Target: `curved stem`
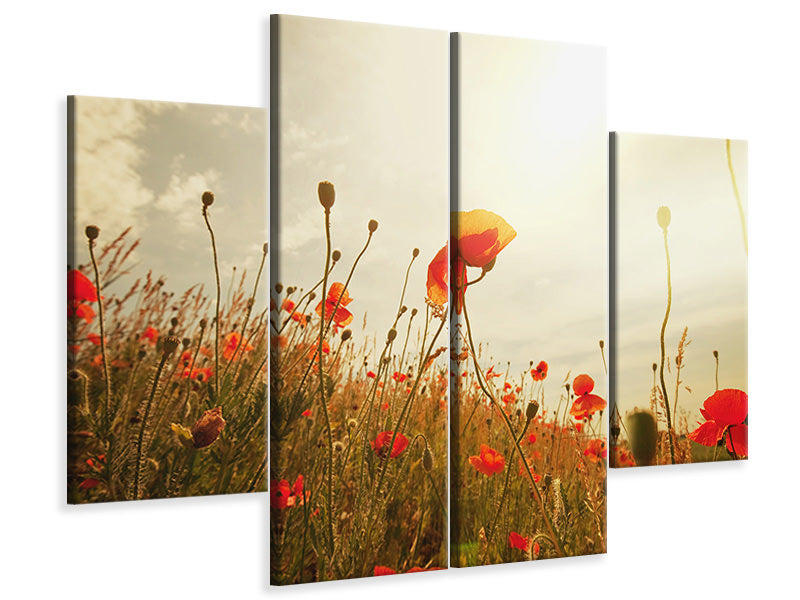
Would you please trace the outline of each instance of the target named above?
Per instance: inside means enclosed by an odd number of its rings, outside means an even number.
[[[741,223],[744,246],[746,254],[748,254],[748,243],[746,221],[744,210],[739,191],[732,163],[731,146],[731,140],[726,138],[726,150],[728,167],[730,174],[733,188],[736,199]]]
[[[668,296],[666,309],[660,332],[660,362],[659,375],[661,388],[664,402],[667,421],[667,430],[669,443],[671,463],[675,465],[674,449],[672,437],[672,422],[668,397],[664,376],[665,352],[665,332],[668,321],[671,308],[672,298],[671,271],[667,232],[665,227],[663,230],[666,259]]]
[[[207,206],[204,204],[202,212],[204,220],[210,235],[213,255],[216,283],[215,331],[215,368],[214,387],[215,395],[219,396],[219,339],[220,317],[220,301],[221,291],[217,252],[215,242],[215,238],[213,230],[208,219]]]

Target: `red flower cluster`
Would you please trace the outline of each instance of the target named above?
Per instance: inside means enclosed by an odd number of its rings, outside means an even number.
[[[547,376],[548,368],[548,364],[544,361],[540,361],[536,367],[531,370],[531,374],[534,381],[543,381]]]
[[[294,484],[290,486],[287,480],[281,479],[280,481],[274,480],[270,483],[270,503],[272,508],[277,509],[289,508],[296,505],[303,503],[303,485],[304,479],[302,474],[299,474]]]

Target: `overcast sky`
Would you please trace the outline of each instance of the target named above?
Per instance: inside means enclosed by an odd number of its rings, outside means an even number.
[[[668,356],[674,359],[684,327],[688,327],[689,344],[681,377],[693,392],[680,389],[679,406],[690,410],[688,427],[692,429],[701,417],[697,409],[715,390],[713,349],[720,354],[719,387],[747,390],[747,261],[739,213],[728,167],[725,140],[623,133],[618,135],[617,161],[618,368],[618,399],[621,415],[636,406],[647,408],[652,381],[652,364],[660,359],[659,335],[667,300],[666,265],[663,235],[655,217],[659,206],[666,205],[672,211],[668,234],[672,278],[673,300],[665,342]],[[742,141],[731,142],[734,169],[745,212],[747,208],[747,143]],[[675,370],[665,374],[670,401],[674,401]]]
[[[279,216],[273,230],[279,229],[274,280],[308,289],[322,276],[325,256],[324,212],[317,198],[317,182],[329,179],[336,187],[336,199],[331,218],[332,247],[342,250],[342,258],[331,278],[343,282],[354,259],[366,240],[368,220],[377,219],[380,225],[349,287],[354,336],[360,337],[363,319],[367,315],[366,333],[384,337],[397,311],[405,271],[414,247],[421,249],[411,273],[405,303],[424,312],[427,265],[448,239],[448,114],[448,36],[445,32],[320,19],[280,16],[280,179]]]
[[[598,341],[606,336],[607,295],[606,112],[606,73],[605,50],[596,47],[474,35],[461,35],[459,60],[460,210],[483,208],[499,214],[517,231],[517,237],[498,255],[496,265],[483,281],[469,288],[466,299],[474,336],[488,344],[489,352],[502,371],[509,360],[515,375],[528,368],[529,361],[547,360],[550,369],[545,388],[546,398],[557,398],[565,375],[589,374],[596,382],[596,392],[606,398],[606,381]],[[474,269],[470,280],[480,273]]]
[[[114,284],[114,292],[124,292],[151,268],[155,277],[165,276],[165,289],[178,295],[196,283],[204,283],[206,292],[214,295],[215,280],[209,236],[201,214],[201,195],[206,189],[215,192],[216,200],[209,212],[217,243],[224,294],[234,265],[237,269],[237,280],[246,267],[251,290],[267,236],[266,157],[266,114],[263,109],[86,97],[75,98],[75,202],[76,262],[83,265],[89,260],[83,230],[88,223],[101,227],[100,246],[111,241],[128,226],[133,227],[128,240],[142,239],[133,257],[131,273]],[[262,274],[262,294],[257,306],[265,306],[267,276]]]

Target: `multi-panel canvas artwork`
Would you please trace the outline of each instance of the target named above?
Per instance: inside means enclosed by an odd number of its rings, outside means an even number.
[[[606,63],[603,48],[457,33],[453,38],[452,58],[454,81],[452,218],[451,222],[452,302],[450,307],[451,463],[451,566],[470,566],[602,553],[606,551],[607,372],[606,337],[607,306]]]
[[[68,168],[67,363],[68,433],[67,497],[70,504],[258,491],[265,488],[267,312],[266,112],[262,109],[88,97],[70,97],[68,104]]]
[[[270,581],[279,585],[429,570],[447,567],[447,477],[448,131],[448,38],[445,32],[276,15],[271,21],[271,57],[272,239],[270,425]]]
[[[745,141],[626,133],[611,134],[612,225],[614,242],[612,287],[615,297],[613,308],[615,403],[611,413],[612,465],[619,467],[736,460],[748,457],[747,344],[747,145]]]

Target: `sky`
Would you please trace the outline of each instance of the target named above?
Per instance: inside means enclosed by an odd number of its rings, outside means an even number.
[[[607,187],[606,70],[605,51],[598,47],[464,34],[459,40],[459,210],[482,208],[502,216],[518,234],[498,255],[495,268],[480,282],[467,290],[466,300],[474,337],[488,345],[485,368],[493,361],[504,372],[506,362],[511,361],[511,372],[516,375],[543,360],[550,364],[544,398],[558,398],[563,380],[586,372],[596,381],[595,392],[606,398],[606,378],[598,341],[606,338],[607,300]],[[473,268],[469,280],[481,273]]]
[[[681,378],[692,391],[680,388],[678,409],[686,409],[690,431],[702,419],[698,409],[715,390],[715,363],[712,350],[719,350],[719,387],[747,390],[747,259],[738,207],[728,167],[725,139],[716,139],[621,133],[617,135],[617,196],[616,200],[617,260],[618,407],[622,416],[636,406],[647,409],[653,374],[652,363],[660,360],[659,334],[667,303],[666,258],[662,231],[655,217],[660,206],[668,206],[672,214],[668,232],[673,294],[673,301],[665,338],[667,354],[673,361],[683,329],[688,326],[689,345]],[[733,167],[746,216],[747,208],[747,142],[731,141]],[[670,401],[674,401],[675,371],[665,373]]]
[[[273,257],[273,281],[308,289],[321,278],[325,260],[324,212],[317,197],[317,183],[326,179],[334,184],[337,198],[331,212],[332,247],[342,251],[342,259],[331,276],[333,281],[344,281],[352,263],[366,241],[368,220],[376,219],[380,224],[349,286],[354,339],[375,334],[381,341],[391,325],[399,304],[405,272],[415,247],[421,251],[411,270],[404,304],[425,311],[427,265],[448,240],[448,167],[449,69],[448,34],[438,31],[308,18],[280,16],[280,122],[279,195],[273,214],[273,240],[279,252]]]
[[[209,235],[201,213],[201,195],[206,189],[214,192],[216,198],[208,213],[216,236],[223,293],[227,290],[234,265],[237,269],[237,284],[244,268],[248,273],[248,288],[252,287],[268,233],[266,181],[266,113],[264,109],[90,97],[75,98],[75,202],[76,264],[86,264],[89,259],[83,231],[88,223],[100,227],[99,249],[130,226],[129,241],[142,240],[130,262],[130,272],[112,285],[116,294],[125,291],[151,268],[155,278],[164,277],[166,291],[179,295],[196,283],[203,283],[209,296],[214,294],[215,280]],[[266,275],[262,275],[262,293],[255,308],[266,306]]]

